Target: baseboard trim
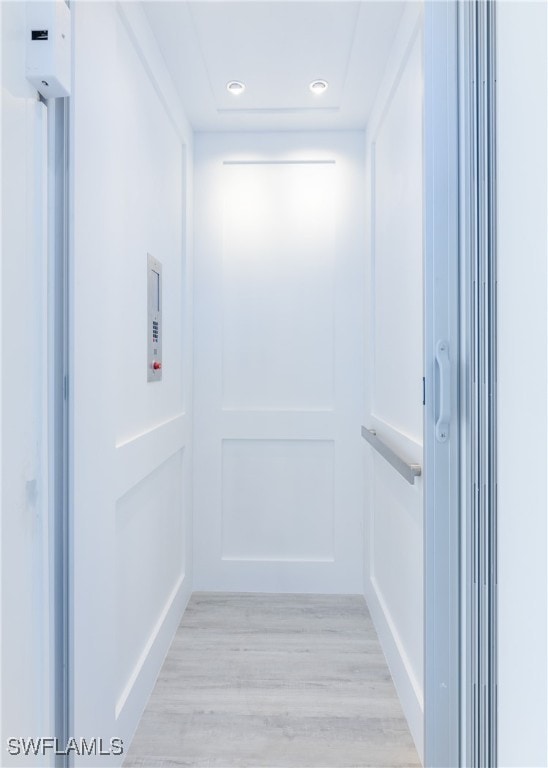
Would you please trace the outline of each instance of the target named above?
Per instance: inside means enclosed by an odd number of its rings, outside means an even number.
[[[419,687],[412,671],[401,640],[394,625],[387,608],[374,580],[366,579],[365,586],[365,599],[383,651],[418,753],[422,763],[424,764],[424,709],[422,692]]]
[[[128,750],[142,715],[155,684],[165,658],[188,603],[191,593],[190,579],[182,575],[171,593],[127,684],[117,702],[116,709],[117,736],[124,740],[124,753],[119,760],[121,765]]]

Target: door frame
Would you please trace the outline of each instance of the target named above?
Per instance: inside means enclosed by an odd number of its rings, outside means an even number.
[[[52,512],[52,528],[50,536],[50,570],[53,582],[52,616],[53,660],[52,693],[54,729],[59,745],[65,745],[71,733],[69,718],[71,701],[69,668],[70,662],[69,631],[69,562],[71,550],[69,536],[69,488],[70,466],[69,423],[69,288],[69,174],[68,149],[70,99],[65,97],[48,99],[48,181],[50,205],[49,209],[48,278],[51,301],[48,317],[49,357],[49,408],[51,415],[49,437],[50,508]],[[68,757],[58,753],[55,757],[55,766],[68,766]]]
[[[425,570],[424,679],[425,765],[439,768],[469,763],[468,744],[475,725],[468,702],[471,665],[467,641],[474,640],[470,631],[471,595],[467,590],[471,559],[466,531],[470,531],[470,510],[474,501],[469,478],[471,449],[474,432],[470,429],[471,373],[468,363],[472,340],[468,314],[470,310],[470,274],[464,245],[470,233],[462,223],[463,194],[462,163],[470,151],[471,129],[463,119],[462,106],[466,100],[469,71],[466,59],[472,45],[470,26],[464,23],[466,12],[456,0],[425,3],[425,305],[425,506],[424,561]],[[66,613],[68,602],[66,575],[68,548],[65,496],[58,520],[59,552],[65,552],[63,564],[56,556],[57,584],[62,584],[56,628],[63,638],[63,652],[57,661],[58,683],[58,735],[70,733],[67,719],[70,694],[66,676],[69,652]],[[63,446],[63,476],[58,477],[62,494],[68,494],[68,422],[66,370],[69,340],[61,334],[55,341],[60,344],[55,371],[61,378],[63,395],[56,406],[60,415],[58,438]],[[450,365],[448,390],[450,394],[449,440],[441,441],[435,436],[440,390],[436,345],[440,339],[448,342]],[[60,306],[67,310],[66,272],[56,279],[56,289],[63,289]],[[467,648],[467,660],[461,664],[461,652]]]
[[[497,766],[497,385],[497,331],[496,118],[496,1],[476,0],[470,3],[463,3],[459,9],[462,84],[461,89],[461,133],[464,139],[461,149],[461,255],[465,305],[462,320],[463,353],[469,364],[467,368],[464,454],[468,463],[462,476],[468,480],[462,513],[463,579],[463,640],[466,644],[463,665],[462,712],[465,724],[462,761],[468,766]]]
[[[425,377],[425,525],[424,540],[425,596],[424,655],[425,665],[425,766],[496,766],[497,719],[496,708],[497,637],[496,536],[496,250],[495,21],[496,3],[482,0],[465,3],[449,0],[441,4],[432,0],[425,5]],[[435,350],[441,339],[447,342],[450,362],[445,397],[450,399],[449,436],[443,441],[435,434],[442,394]]]

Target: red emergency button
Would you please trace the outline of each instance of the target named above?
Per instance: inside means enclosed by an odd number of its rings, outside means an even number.
[[[154,370],[159,370],[162,368],[162,364],[160,362],[156,361],[154,361],[152,366]]]

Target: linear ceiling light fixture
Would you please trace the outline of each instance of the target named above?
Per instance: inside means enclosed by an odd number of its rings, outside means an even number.
[[[327,90],[328,86],[328,82],[322,79],[317,79],[310,83],[309,87],[313,94],[318,95],[322,94]]]
[[[237,96],[242,94],[246,87],[244,83],[240,81],[233,80],[228,82],[226,86],[227,90],[233,95]]]

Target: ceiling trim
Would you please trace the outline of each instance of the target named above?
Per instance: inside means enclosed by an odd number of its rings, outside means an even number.
[[[216,110],[218,114],[290,114],[315,113],[336,113],[340,111],[340,107],[289,107],[287,108],[219,108]]]

